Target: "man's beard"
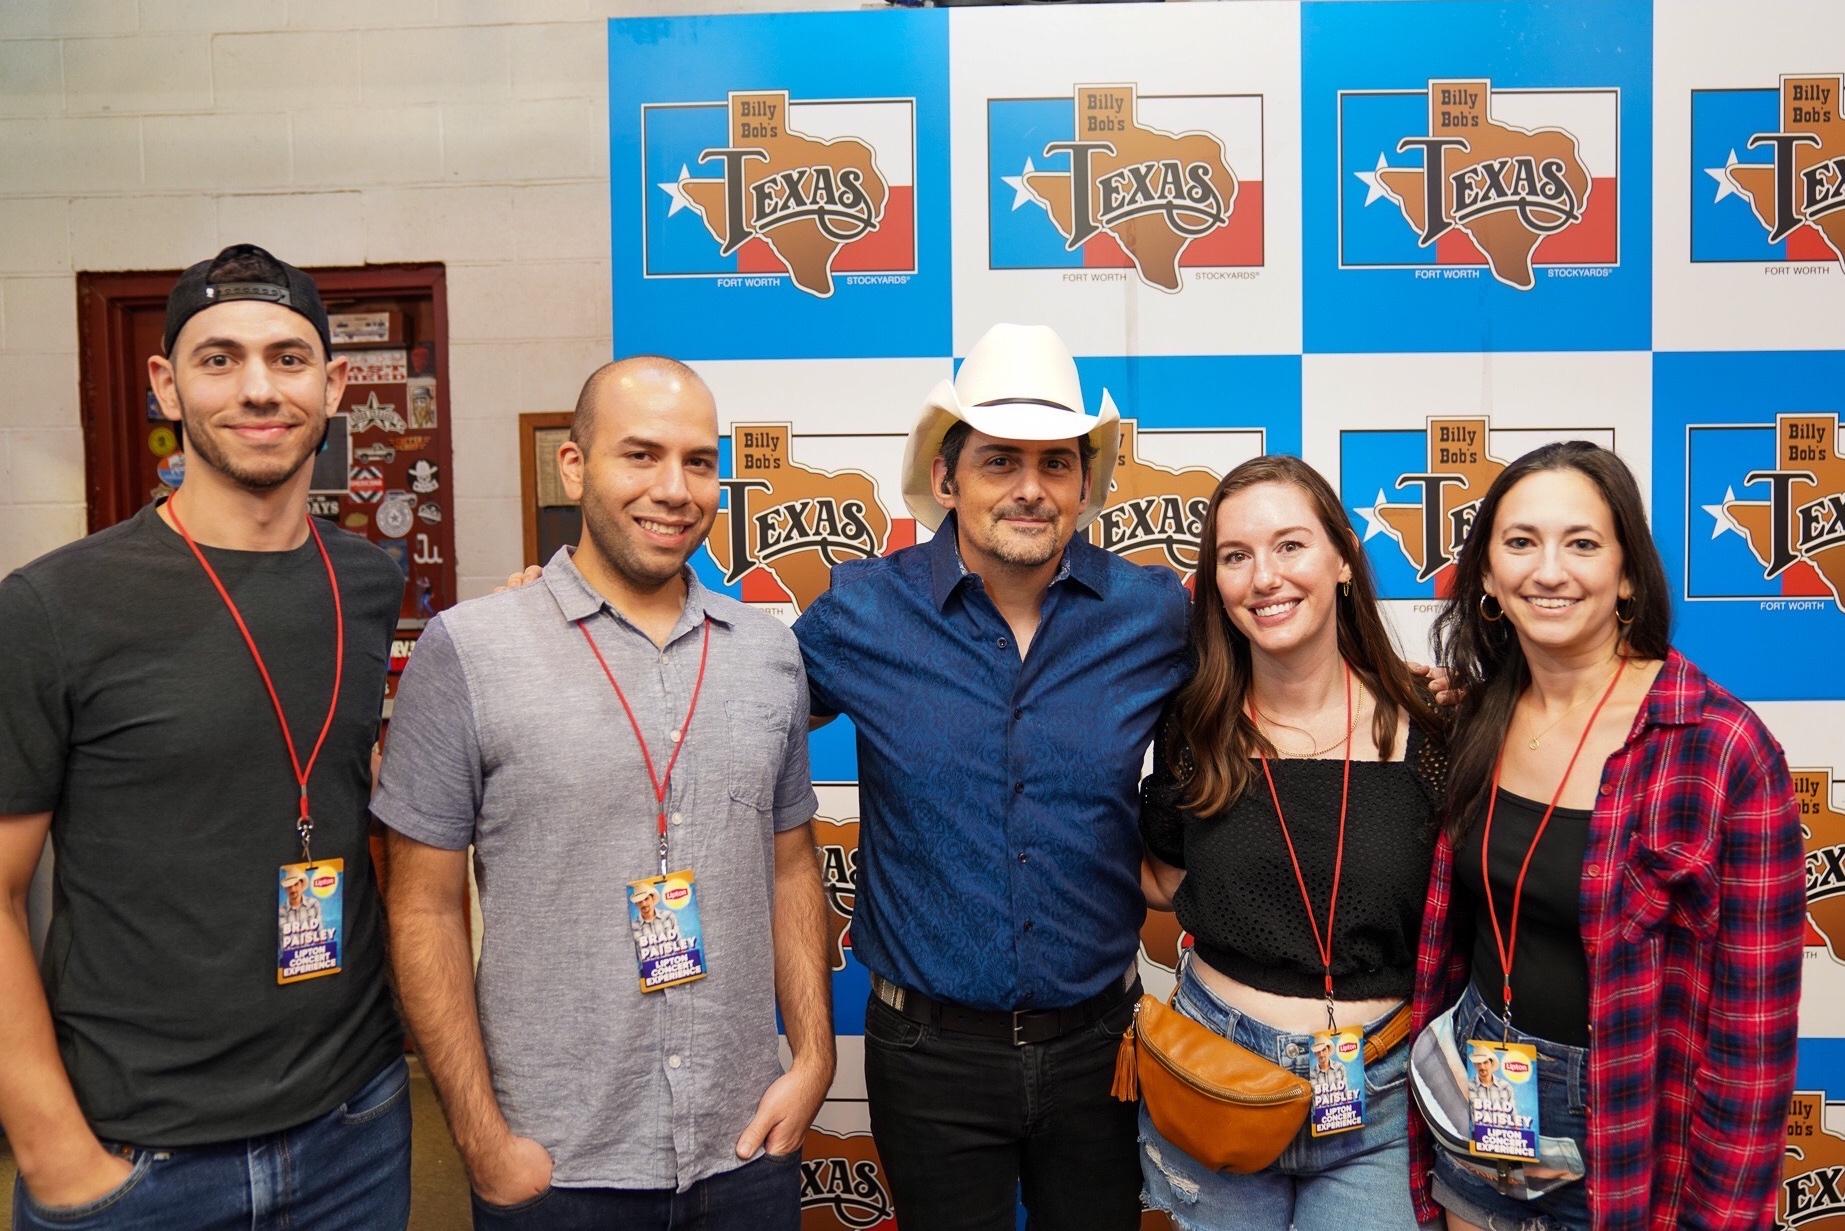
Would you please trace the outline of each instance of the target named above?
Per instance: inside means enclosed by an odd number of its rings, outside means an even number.
[[[650,558],[638,548],[629,535],[623,533],[618,516],[613,516],[595,493],[594,486],[586,482],[580,505],[585,533],[593,543],[599,554],[623,577],[640,589],[649,590],[666,584],[679,576],[691,554],[703,543],[705,535],[693,535],[684,554],[668,566]]]
[[[1054,508],[1046,503],[1006,506],[993,509],[987,517],[988,540],[980,546],[1005,563],[1022,567],[1037,567],[1047,563],[1062,551],[1064,543],[1060,541]],[[1040,536],[1016,535],[1003,530],[1001,520],[1009,517],[1028,517],[1044,519],[1048,524]]]
[[[247,490],[258,493],[271,491],[289,482],[313,458],[326,438],[330,425],[324,421],[320,439],[279,472],[258,471],[234,462],[220,449],[212,432],[200,419],[191,414],[176,386],[173,395],[180,404],[186,451],[200,457],[208,466]]]

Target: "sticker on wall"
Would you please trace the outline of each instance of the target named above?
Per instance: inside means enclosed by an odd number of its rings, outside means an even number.
[[[1306,349],[1317,351],[1646,350],[1651,338],[1651,5],[1615,3],[1589,12],[1568,5],[1437,3],[1402,6],[1332,5],[1303,10],[1307,167],[1318,148],[1334,156],[1306,180]]]
[[[410,556],[408,547],[404,539],[385,538],[377,541],[377,545],[391,558],[401,573],[407,577],[410,572]],[[355,514],[358,520],[358,528],[362,529],[366,522],[363,514]],[[349,517],[348,524],[353,520]]]
[[[440,523],[443,518],[443,512],[441,506],[434,502],[425,501],[416,504],[415,512],[418,518],[425,523],[431,525]]]
[[[338,519],[341,503],[339,498],[311,493],[307,502],[307,511],[310,516],[327,519]]]
[[[393,448],[399,452],[419,452],[426,448],[434,437],[429,435],[395,436],[391,442]]]
[[[367,465],[350,468],[348,490],[353,500],[366,503],[375,503],[381,500],[384,489],[384,481],[382,472],[378,466]]]
[[[407,380],[407,352],[402,349],[364,350],[342,352],[348,359],[348,383],[357,385],[370,384],[392,384]]]
[[[1184,287],[1186,271],[1257,267],[1263,264],[1262,133],[1263,98],[1259,95],[1143,96],[1138,85],[1077,84],[1064,98],[992,99],[988,103],[990,269],[1126,269],[1148,287],[1175,294]]]
[[[376,389],[368,390],[368,395],[364,403],[355,403],[348,408],[349,431],[356,436],[374,428],[395,433],[406,431],[406,424],[403,418],[397,411],[395,403],[380,403]]]
[[[416,496],[400,490],[393,490],[385,494],[375,515],[375,523],[380,533],[388,537],[401,539],[405,537],[415,525],[414,511]]]
[[[408,472],[411,483],[412,490],[419,494],[430,494],[439,489],[438,467],[424,458],[411,465]]]
[[[656,351],[691,358],[946,354],[946,71],[945,22],[933,14],[903,14],[874,28],[841,13],[660,23],[654,19],[610,22],[611,191],[615,234],[638,240],[617,243],[614,254],[616,348],[619,352]]]
[[[350,530],[363,531],[369,523],[368,517],[363,512],[354,512],[346,515],[343,521],[344,526]]]
[[[438,416],[435,383],[433,379],[421,379],[408,382],[406,389],[408,405],[407,417],[408,427],[414,430],[435,429],[438,425]]]
[[[147,447],[156,458],[164,458],[176,450],[179,442],[173,428],[162,424],[150,430],[147,439]]]
[[[151,422],[159,421],[165,418],[157,398],[151,388],[145,392],[145,418]]]
[[[377,464],[387,464],[395,460],[396,452],[391,446],[376,442],[355,448],[352,452],[352,457],[355,462]]]
[[[184,452],[174,451],[163,458],[157,463],[156,470],[157,476],[162,483],[177,489],[184,481],[186,458]]]
[[[393,313],[386,311],[359,313],[330,313],[328,320],[331,339],[334,345],[360,343],[384,343],[392,340]]]

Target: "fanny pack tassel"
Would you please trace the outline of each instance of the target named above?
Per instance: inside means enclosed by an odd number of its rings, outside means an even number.
[[[1138,1018],[1139,1008],[1137,1004],[1134,1016],[1122,1038],[1118,1049],[1111,1092],[1115,1099],[1125,1102],[1136,1102],[1139,1098],[1137,1074],[1136,1035],[1135,1025]]]

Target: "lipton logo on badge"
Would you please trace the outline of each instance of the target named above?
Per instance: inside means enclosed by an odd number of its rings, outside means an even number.
[[[1069,264],[1131,267],[1147,286],[1178,293],[1187,266],[1261,265],[1261,98],[1255,97],[1142,98],[1136,85],[1078,85],[1070,98],[991,100],[989,112],[989,155],[1002,167],[1018,168],[1016,174],[999,175],[992,188],[993,268],[1043,268]],[[1072,261],[1058,261],[1031,250],[1045,246],[1009,216],[1029,204],[1038,207]],[[1231,144],[1242,152],[1257,178],[1246,186],[1232,167]],[[1214,129],[1235,129],[1233,137]]]
[[[718,109],[718,104],[657,105],[644,108],[644,143],[683,143],[678,177],[656,185],[671,199],[664,220],[646,239],[648,276],[769,274],[789,276],[799,289],[823,299],[834,294],[836,272],[915,272],[912,100],[869,100],[820,103],[791,100],[786,90],[732,91],[723,107],[722,127],[707,131],[699,113]],[[688,208],[702,224],[707,256],[699,257],[696,240],[670,220]]]
[[[879,556],[885,549],[892,523],[877,498],[876,485],[870,476],[855,470],[828,472],[798,464],[791,455],[789,424],[735,424],[731,432],[731,476],[721,480],[728,504],[718,515],[708,542],[709,552],[723,570],[726,584],[737,582],[757,568],[771,574],[802,611],[828,588],[831,567],[841,561]]]
[[[1733,533],[1741,537],[1761,567],[1763,579],[1771,581],[1794,574],[1819,581],[1819,592],[1845,606],[1845,462],[1838,453],[1839,426],[1837,413],[1778,414],[1774,427],[1773,464],[1749,469],[1740,476],[1744,488],[1766,488],[1766,498],[1738,500],[1734,487],[1727,487],[1722,501],[1700,507],[1714,519],[1711,540]],[[1694,428],[1693,441],[1705,430]],[[1799,592],[1812,593],[1812,587],[1801,587]]]
[[[1121,419],[1118,457],[1109,500],[1088,531],[1091,543],[1139,565],[1164,565],[1188,577],[1197,568],[1200,539],[1211,495],[1221,477],[1202,468],[1169,469],[1140,459],[1138,444],[1138,423],[1132,419]]]
[[[873,1139],[868,1132],[835,1133],[821,1127],[810,1127],[802,1149],[800,1192],[803,1231],[879,1231],[895,1225],[893,1204]]]
[[[1380,487],[1370,507],[1353,508],[1364,523],[1363,542],[1382,535],[1390,539],[1414,567],[1417,582],[1433,580],[1451,567],[1470,530],[1482,496],[1507,463],[1488,454],[1489,422],[1484,418],[1430,419],[1428,423],[1426,467],[1397,475],[1393,488],[1415,498],[1397,502]]]
[[[839,971],[846,969],[846,954],[851,945],[849,930],[855,905],[859,857],[858,845],[860,824],[857,818],[837,820],[817,816],[814,821],[816,850],[820,862],[823,890],[828,908],[828,950],[832,957],[832,970]]]
[[[1845,813],[1835,809],[1831,801],[1832,772],[1826,769],[1796,769],[1792,771],[1795,795],[1799,803],[1805,854],[1805,888],[1810,943],[1823,943],[1833,960],[1845,966]]]
[[[1538,267],[1618,264],[1618,95],[1612,90],[1494,90],[1488,79],[1430,80],[1426,92],[1351,92],[1340,97],[1347,157],[1376,157],[1372,164],[1346,167],[1365,190],[1360,212],[1381,201],[1395,208],[1423,256],[1419,261],[1389,251],[1399,245],[1341,219],[1341,264],[1349,267],[1421,264],[1485,265],[1499,282],[1522,291],[1534,289]],[[1412,119],[1412,101],[1422,114]]]
[[[1845,1231],[1845,1136],[1826,1127],[1827,1096],[1825,1091],[1797,1091],[1792,1098],[1788,1116],[1783,1179],[1777,1199],[1776,1227],[1782,1231]]]
[[[1838,74],[1782,76],[1778,90],[1693,91],[1693,152],[1726,150],[1719,164],[1699,167],[1716,185],[1713,196],[1693,203],[1693,260],[1773,259],[1845,262],[1845,117],[1840,116],[1840,97],[1845,78]],[[1761,249],[1763,244],[1786,247],[1778,253]],[[1753,231],[1753,244],[1737,231]],[[1748,153],[1739,159],[1738,144]]]

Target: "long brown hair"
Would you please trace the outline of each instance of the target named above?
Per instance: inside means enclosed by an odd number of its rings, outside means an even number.
[[[1218,509],[1228,497],[1263,483],[1289,484],[1306,494],[1326,535],[1351,569],[1350,593],[1336,600],[1337,641],[1340,654],[1378,701],[1372,730],[1381,761],[1388,759],[1396,741],[1399,707],[1427,732],[1439,734],[1442,721],[1396,651],[1378,609],[1374,584],[1361,546],[1333,489],[1317,471],[1296,456],[1264,455],[1241,464],[1224,477],[1211,496],[1202,529],[1189,626],[1197,671],[1175,700],[1167,747],[1168,766],[1189,784],[1183,806],[1196,815],[1213,815],[1242,796],[1257,777],[1250,761],[1259,753],[1276,755],[1274,747],[1248,715],[1246,702],[1252,674],[1249,640],[1230,620],[1215,582]]]
[[[1516,460],[1498,475],[1482,498],[1471,529],[1457,556],[1453,591],[1434,623],[1438,660],[1449,668],[1453,687],[1466,690],[1454,716],[1454,736],[1449,746],[1448,807],[1443,830],[1457,844],[1485,805],[1493,770],[1517,701],[1530,681],[1529,669],[1517,637],[1503,616],[1489,621],[1482,610],[1483,580],[1498,507],[1507,493],[1526,477],[1544,470],[1573,470],[1593,483],[1609,507],[1623,555],[1623,574],[1632,591],[1631,623],[1623,627],[1623,653],[1642,659],[1664,659],[1670,647],[1671,604],[1663,566],[1648,527],[1644,504],[1631,471],[1616,454],[1588,441],[1547,443]]]

